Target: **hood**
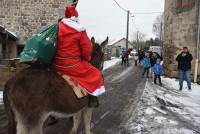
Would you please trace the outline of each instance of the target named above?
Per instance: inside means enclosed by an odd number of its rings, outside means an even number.
[[[64,18],[64,20],[63,18],[61,22],[68,26],[72,28],[78,32],[82,32],[86,30],[82,25],[77,22],[78,21],[72,18]]]

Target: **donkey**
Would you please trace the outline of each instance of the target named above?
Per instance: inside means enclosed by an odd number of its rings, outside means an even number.
[[[41,67],[36,67],[32,66],[25,69],[13,77],[6,83],[3,98],[8,119],[8,127],[7,134],[43,134],[42,128],[45,121],[49,116],[58,117],[73,117],[74,121],[73,127],[70,134],[76,134],[80,120],[81,112],[85,113],[83,115],[86,134],[90,134],[90,125],[92,113],[92,108],[88,108],[88,97],[84,97],[80,99],[77,98],[71,86],[64,81],[58,74],[48,69]],[[108,42],[108,36],[107,39],[99,45],[100,44],[96,43],[94,38],[91,39],[93,46],[92,58],[91,63],[101,71],[103,67],[104,58],[104,54],[103,49]]]

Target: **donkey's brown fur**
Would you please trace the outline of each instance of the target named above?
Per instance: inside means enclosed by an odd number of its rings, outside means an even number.
[[[62,117],[71,116],[76,113],[77,113],[82,109],[87,106],[88,102],[88,96],[81,99],[77,99],[76,95],[74,94],[73,90],[59,75],[54,72],[50,70],[36,67],[30,67],[23,70],[8,81],[6,84],[4,92],[4,102],[9,121],[8,128],[8,134],[42,134],[42,127],[44,122],[49,115],[53,115]],[[102,48],[93,41],[93,59],[92,63],[97,63],[96,65],[99,69],[102,68],[103,57],[101,57],[103,52],[102,53]],[[102,43],[103,47],[108,41],[108,39]]]

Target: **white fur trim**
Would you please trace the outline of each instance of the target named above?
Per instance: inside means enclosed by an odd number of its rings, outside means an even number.
[[[104,86],[101,86],[101,87],[97,89],[92,93],[91,94],[91,95],[96,96],[98,96],[104,93],[106,92],[104,91],[106,91]]]
[[[76,21],[78,21],[78,18],[74,17],[70,17],[72,18],[66,18],[62,19],[62,22],[67,25],[73,28],[79,32],[85,31],[86,29]]]

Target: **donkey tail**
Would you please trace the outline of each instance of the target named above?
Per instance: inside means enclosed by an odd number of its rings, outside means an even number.
[[[16,134],[16,125],[14,115],[9,99],[9,91],[10,89],[7,83],[5,86],[5,88],[3,94],[3,99],[5,107],[5,110],[7,115],[8,123],[7,130],[7,134]]]

